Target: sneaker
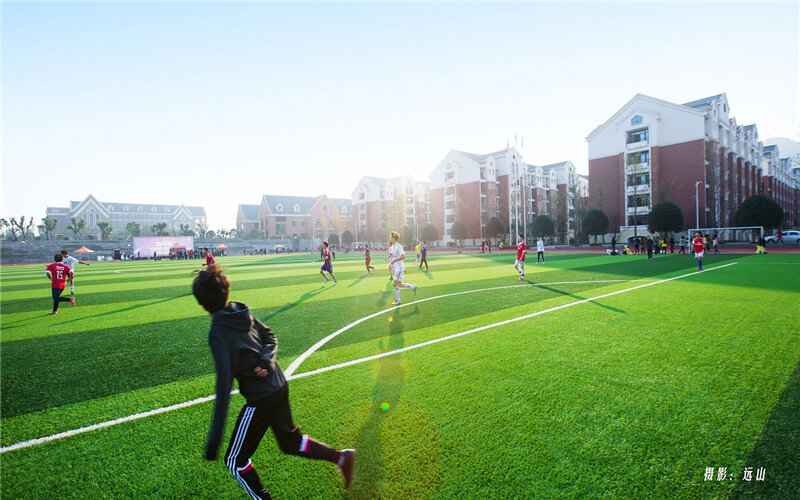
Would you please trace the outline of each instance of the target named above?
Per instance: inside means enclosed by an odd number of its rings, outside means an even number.
[[[74,295],[75,291],[74,292],[74,288],[71,288],[71,292],[70,293]]]
[[[334,281],[332,286],[334,286],[338,284],[338,281]]]
[[[51,315],[53,315],[57,314],[57,311],[52,311],[48,314]]]
[[[415,296],[416,296],[418,286],[417,285],[413,285],[412,288],[412,290]]]
[[[351,449],[346,449],[341,451],[339,462],[336,466],[342,475],[344,482],[344,488],[349,488],[353,477],[355,456],[355,450]]]
[[[391,305],[399,305],[401,304],[400,300],[393,301]]]
[[[323,285],[328,283],[329,279],[327,278],[326,277],[323,283]]]
[[[519,280],[522,281],[524,280],[524,277],[521,275],[520,274]]]
[[[70,302],[73,307],[77,306],[76,305],[75,299],[74,297],[70,297]]]

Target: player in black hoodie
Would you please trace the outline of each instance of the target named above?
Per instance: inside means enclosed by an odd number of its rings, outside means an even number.
[[[273,332],[251,314],[249,308],[244,303],[228,302],[230,282],[217,265],[199,272],[193,283],[193,293],[198,301],[212,316],[209,342],[216,368],[216,400],[212,424],[205,451],[205,460],[216,460],[228,411],[233,378],[237,379],[240,392],[247,400],[237,419],[225,457],[226,465],[234,477],[252,498],[263,499],[270,498],[250,460],[268,427],[272,428],[280,448],[284,453],[329,461],[336,464],[343,476],[345,488],[349,487],[354,469],[355,450],[336,450],[305,435],[293,424],[288,397],[288,385],[281,369],[275,361],[277,341]]]

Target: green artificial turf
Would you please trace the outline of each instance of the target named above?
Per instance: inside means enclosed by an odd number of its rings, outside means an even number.
[[[296,374],[390,351],[579,301],[585,302],[449,340],[290,381],[290,398],[296,425],[322,442],[358,450],[355,480],[347,492],[332,465],[281,455],[269,432],[252,461],[275,498],[796,498],[800,497],[800,309],[800,255],[708,255],[703,272],[595,300],[586,299],[694,272],[695,260],[683,255],[656,256],[655,260],[596,254],[549,254],[547,264],[528,263],[525,282],[518,281],[511,254],[430,254],[430,273],[407,266],[406,281],[420,285],[418,296],[403,288],[404,308],[390,308],[394,293],[379,254],[375,254],[376,273],[366,277],[361,256],[339,254],[333,266],[340,284],[322,286],[315,255],[224,257],[218,260],[232,280],[231,299],[244,302],[279,336],[278,362],[285,368],[318,340],[367,315],[386,311],[348,329],[305,360]],[[199,261],[97,263],[76,269],[76,309],[62,303],[57,316],[47,316],[52,302],[42,265],[2,267],[0,278],[2,446],[211,395],[215,378],[207,343],[209,319],[190,294],[191,272]],[[246,498],[221,461],[206,463],[201,458],[213,403],[209,402],[0,455],[2,493],[9,498],[65,497],[70,498]],[[766,468],[765,481],[743,480],[744,467]],[[234,396],[229,416],[228,433],[244,399]],[[715,468],[712,482],[703,478],[708,467]],[[725,467],[728,475],[718,481],[718,468]]]

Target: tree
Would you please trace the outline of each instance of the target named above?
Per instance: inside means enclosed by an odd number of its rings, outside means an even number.
[[[415,241],[415,232],[413,227],[407,225],[402,228],[400,232],[400,241],[407,245],[413,245]]]
[[[44,236],[47,241],[53,239],[55,229],[57,224],[57,220],[47,217],[41,219],[42,222],[43,223],[36,227],[39,229],[40,236]]]
[[[505,233],[506,229],[502,221],[497,216],[493,216],[487,221],[486,226],[486,231],[487,235],[491,238],[496,238]]]
[[[423,241],[428,241],[426,242],[434,241],[438,241],[440,238],[440,236],[436,227],[436,226],[431,223],[427,223],[422,229],[420,234]]]
[[[67,228],[67,230],[72,232],[75,240],[79,239],[82,235],[87,225],[86,221],[82,219],[73,217],[71,219],[71,223]]]
[[[450,232],[451,237],[459,242],[459,246],[463,246],[463,240],[467,238],[468,230],[466,225],[462,220],[457,220],[452,226]]]
[[[363,242],[371,242],[372,240],[372,234],[366,229],[362,229],[358,231],[357,237],[358,241]]]
[[[347,230],[345,230],[342,234],[342,239],[341,237],[342,244],[346,246],[350,246],[353,242],[354,241],[354,237],[351,231]]]
[[[32,229],[34,222],[32,216],[29,220],[27,226],[25,223],[26,216],[22,216],[18,222],[16,218],[12,217],[9,222],[8,225],[12,233],[12,237],[16,238],[18,233],[20,239],[24,240],[29,239],[32,234]]]
[[[0,231],[4,231],[6,229],[10,227],[10,225],[8,221],[4,218],[0,218]]]
[[[106,221],[97,222],[97,226],[101,233],[101,239],[106,240],[110,239],[110,236],[113,230],[110,223]]]
[[[605,213],[598,209],[592,209],[587,212],[582,221],[582,225],[583,229],[586,233],[595,237],[595,242],[596,244],[597,235],[603,235],[603,244],[604,242],[604,235],[608,232],[609,220]]]
[[[329,244],[330,245],[334,246],[338,246],[339,244],[339,238],[337,234],[333,233],[332,233],[328,235],[328,239],[327,240]]]
[[[217,235],[215,231],[213,230],[209,230],[205,233],[205,237],[208,239],[211,239],[216,238]]]
[[[179,234],[182,236],[193,236],[196,234],[190,229],[190,225],[181,223],[180,225],[179,223]]]
[[[260,231],[258,229],[254,228],[246,234],[244,238],[248,240],[256,240],[261,239],[262,236]]]
[[[754,195],[745,199],[744,201],[736,211],[734,215],[733,222],[735,226],[762,226],[766,229],[778,228],[782,225],[784,217],[784,211],[776,202],[764,195]]]
[[[151,229],[155,236],[167,236],[168,232],[166,231],[167,223],[161,222],[163,223],[158,223],[151,226]]]
[[[545,215],[538,215],[533,221],[531,227],[531,231],[535,237],[539,237],[550,236],[555,233],[555,225],[553,221],[549,216]]]
[[[679,232],[683,230],[684,224],[684,217],[680,208],[674,203],[670,201],[665,201],[655,205],[647,216],[648,230],[653,234],[673,232]]]
[[[206,235],[208,231],[208,227],[207,223],[203,220],[200,220],[202,221],[196,223],[195,228],[196,226],[197,234],[201,237],[205,236]]]
[[[136,222],[130,222],[126,224],[126,232],[132,237],[138,237],[142,235],[141,226]]]

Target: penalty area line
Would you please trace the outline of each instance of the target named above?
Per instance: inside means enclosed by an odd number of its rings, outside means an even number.
[[[698,274],[700,270],[687,274],[652,282],[551,308],[541,311],[480,327],[395,350],[297,374],[292,374],[287,371],[286,381],[302,378],[396,354],[491,328],[526,319],[557,310],[654,285]],[[135,414],[43,437],[20,442],[0,448],[0,454],[30,447],[92,431],[196,405],[215,400],[215,394],[180,403]],[[362,322],[396,308],[383,310],[356,321],[334,333],[338,334]],[[398,307],[406,306],[429,300],[479,291],[472,290],[428,298],[404,304]],[[536,286],[536,284],[527,284],[481,289],[480,291],[487,290],[531,286]],[[731,266],[739,262],[731,263],[707,269],[706,272]],[[631,281],[633,280],[604,280],[608,282]],[[317,344],[323,345],[328,341],[324,339]],[[332,334],[325,338],[329,340],[336,335]],[[238,394],[239,390],[233,390],[231,394]],[[538,285],[547,285],[543,283]]]

